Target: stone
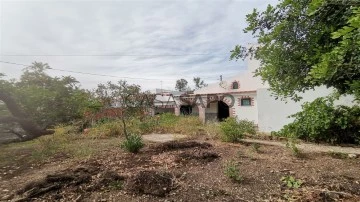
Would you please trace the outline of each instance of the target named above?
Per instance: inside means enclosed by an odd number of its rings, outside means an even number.
[[[357,155],[355,154],[348,154],[348,158],[353,159],[357,158]]]

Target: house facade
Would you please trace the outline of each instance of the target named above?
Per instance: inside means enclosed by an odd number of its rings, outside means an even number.
[[[317,98],[329,95],[334,90],[323,87],[320,87],[301,94],[303,98],[301,101],[297,102],[290,100],[275,99],[271,94],[268,84],[262,82],[259,77],[254,77],[254,71],[260,66],[260,62],[256,60],[251,59],[247,60],[248,70],[228,79],[215,83],[211,84],[192,93],[174,94],[168,94],[173,98],[172,107],[176,115],[187,114],[198,116],[204,123],[208,121],[221,121],[228,117],[235,117],[238,119],[246,119],[252,121],[258,126],[258,130],[262,132],[268,132],[280,130],[285,125],[293,121],[288,116],[300,111],[301,105],[305,102],[310,102]],[[349,96],[340,99],[336,104],[348,105],[352,105],[353,97]]]
[[[174,110],[176,115],[180,115],[183,108],[191,108],[191,115],[198,115],[203,122],[212,121],[220,121],[228,117],[236,117],[239,119],[247,119],[257,124],[258,120],[257,90],[261,88],[268,88],[268,86],[262,82],[260,78],[254,77],[252,72],[261,64],[255,60],[248,60],[248,70],[232,77],[216,83],[210,84],[206,87],[197,90],[190,94],[184,94],[180,96],[173,96],[176,103]]]

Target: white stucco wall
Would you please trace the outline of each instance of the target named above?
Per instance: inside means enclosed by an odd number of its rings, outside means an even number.
[[[234,96],[235,98],[235,105],[234,103],[235,115],[239,120],[242,119],[246,119],[250,121],[254,121],[255,124],[258,124],[258,116],[257,97],[255,93],[250,93],[252,94],[243,94]],[[241,99],[242,96],[248,96],[251,98],[253,98],[253,106],[241,106],[241,103],[239,99]]]
[[[305,102],[310,102],[314,100],[319,97],[328,96],[332,91],[332,89],[328,89],[325,87],[320,87],[315,89],[315,91],[311,90],[304,93],[300,94],[303,98],[300,102],[295,102],[289,99],[287,103],[279,99],[275,101],[275,97],[271,97],[271,92],[266,89],[258,89],[257,94],[258,117],[258,121],[259,131],[266,132],[277,131],[281,129],[285,125],[293,121],[289,118],[287,118],[288,116],[301,111],[301,105]],[[347,97],[343,97],[338,101],[334,104],[352,105],[353,98],[350,96],[345,96]]]

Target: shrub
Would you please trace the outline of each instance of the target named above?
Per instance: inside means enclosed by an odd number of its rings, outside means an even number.
[[[220,124],[220,128],[222,133],[221,137],[223,141],[228,142],[238,142],[246,133],[251,134],[255,134],[256,132],[254,123],[250,121],[246,120],[241,120],[238,122],[236,118],[232,117],[230,117]]]
[[[106,136],[114,137],[119,136],[122,134],[122,126],[117,122],[111,122],[104,124],[104,128],[106,132]]]
[[[130,134],[127,139],[122,142],[121,147],[122,148],[129,152],[133,153],[137,153],[144,145],[142,138],[140,135]]]
[[[240,169],[238,168],[238,164],[232,160],[230,161],[228,161],[225,166],[224,174],[232,180],[232,181],[237,182],[241,182],[243,179],[241,175],[240,174]]]
[[[291,139],[287,141],[286,146],[287,148],[291,149],[292,154],[297,157],[301,157],[302,155],[301,156],[301,151],[296,145],[296,141],[293,139]]]
[[[352,107],[342,106],[334,106],[334,100],[329,97],[327,98],[318,98],[311,103],[307,102],[302,107],[302,111],[290,116],[290,117],[295,119],[293,122],[285,126],[276,134],[280,136],[290,137],[294,137],[308,141],[334,143],[345,143],[360,144],[360,107],[356,105]]]
[[[281,178],[281,180],[284,184],[285,185],[289,188],[300,188],[302,184],[302,181],[292,176],[285,176]]]

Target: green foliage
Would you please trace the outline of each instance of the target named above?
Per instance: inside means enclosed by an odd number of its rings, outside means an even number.
[[[155,129],[158,123],[158,121],[153,117],[146,117],[144,120],[140,121],[139,126],[139,132],[142,134],[147,134],[152,133]]]
[[[156,132],[163,133],[174,133],[188,135],[195,136],[193,135],[205,134],[204,129],[203,131],[204,126],[197,116],[177,116],[174,114],[169,113],[165,113],[158,116],[157,117],[157,125],[155,129]]]
[[[122,190],[124,185],[124,182],[120,180],[115,180],[117,181],[113,181],[109,183],[109,187],[112,189],[117,190]]]
[[[291,139],[286,142],[286,147],[289,148],[294,156],[299,157],[301,156],[301,151],[296,145],[296,141],[293,139]]]
[[[290,116],[296,120],[285,126],[282,130],[277,133],[277,135],[302,139],[309,141],[335,143],[360,143],[360,107],[356,105],[352,107],[342,106],[334,106],[334,100],[331,98],[319,98],[310,103],[305,103],[302,107],[302,111]]]
[[[176,116],[173,114],[168,113],[153,117],[147,116],[141,119],[139,117],[135,117],[129,118],[125,120],[126,129],[129,134],[139,134],[162,133],[170,133],[188,135],[190,136],[203,135],[210,133],[209,135],[217,136],[219,132],[218,124],[211,124],[203,125],[199,118],[194,116]],[[100,138],[114,136],[125,136],[123,128],[123,124],[121,119],[101,119],[92,127],[87,129],[86,134],[92,137],[96,138]]]
[[[188,83],[187,80],[183,79],[180,79],[176,81],[175,89],[179,91],[185,91],[189,89],[188,87]]]
[[[183,117],[177,116],[176,115],[172,113],[164,113],[158,116],[159,127],[162,128],[166,129],[173,128],[179,120],[179,119]]]
[[[88,145],[97,144],[94,142],[86,141],[82,141],[83,138],[87,138],[77,134],[77,128],[72,125],[60,125],[55,127],[55,132],[53,135],[40,137],[34,140],[33,141],[35,148],[33,148],[32,157],[35,159],[40,161],[55,157],[65,158],[72,157],[77,157],[79,158],[86,157],[94,153],[94,149]]]
[[[231,59],[244,59],[249,56],[255,57],[261,61],[261,66],[256,70],[255,74],[261,76],[263,80],[268,82],[274,94],[280,97],[290,97],[295,100],[301,99],[297,93],[323,85],[337,89],[340,94],[353,94],[360,100],[360,2],[353,0],[346,0],[342,1],[334,0],[280,0],[278,4],[274,6],[270,5],[263,11],[255,10],[247,16],[248,27],[243,30],[246,33],[250,32],[257,40],[258,45],[247,48],[240,46],[236,46],[232,52]]]
[[[294,178],[296,177],[290,176],[285,176],[281,178],[281,180],[284,184],[285,185],[289,188],[300,188],[303,183],[301,180]]]
[[[20,80],[9,80],[11,81],[0,80],[1,85],[0,89],[10,94],[16,101],[25,113],[34,121],[38,124],[43,127],[53,126],[59,123],[68,123],[73,120],[82,118],[84,113],[87,109],[88,103],[91,98],[90,94],[84,90],[80,89],[78,86],[78,81],[74,78],[69,76],[59,77],[52,77],[46,74],[46,70],[50,68],[48,64],[34,62],[32,66],[26,68],[21,76]]]
[[[138,153],[139,150],[144,147],[144,144],[141,136],[140,135],[130,134],[127,139],[122,142],[121,147],[122,148],[129,152],[134,153]]]
[[[0,101],[0,116],[9,116],[10,114],[10,113],[3,102]]]
[[[102,125],[102,133],[103,131],[106,135],[107,136],[113,137],[120,136],[122,133],[122,128],[119,122],[111,121],[113,122],[109,122]]]
[[[194,77],[193,79],[195,86],[195,90],[197,90],[204,87],[208,86],[204,81],[203,79],[202,81],[200,77]]]
[[[112,107],[116,105],[122,109],[119,117],[123,125],[123,132],[128,139],[128,134],[127,129],[126,120],[134,118],[141,118],[145,116],[149,108],[153,106],[155,95],[147,91],[143,92],[141,90],[141,86],[133,84],[129,84],[125,81],[120,80],[116,83],[109,82],[106,84],[99,84],[98,87],[95,91],[95,93],[105,107]]]
[[[237,142],[246,134],[256,134],[255,126],[253,122],[247,120],[243,120],[237,121],[237,119],[233,117],[230,117],[220,124],[220,128],[222,132],[222,134],[221,139],[226,142]]]
[[[122,121],[120,119],[116,119],[110,120],[102,119],[102,120],[98,122],[91,128],[87,129],[87,131],[86,135],[90,136],[94,138],[98,138],[117,137],[126,137],[124,133]],[[130,119],[126,120],[127,132],[132,133],[140,133],[141,131],[140,127],[141,123],[138,119],[134,118],[135,119]]]
[[[240,170],[237,163],[234,161],[233,160],[226,162],[226,163],[224,167],[224,174],[233,181],[238,183],[242,181],[243,179],[243,178],[240,174]]]

